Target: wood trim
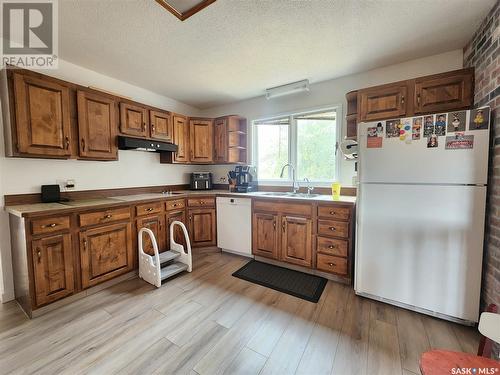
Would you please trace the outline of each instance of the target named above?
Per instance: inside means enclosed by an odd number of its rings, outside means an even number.
[[[184,12],[180,12],[171,5],[169,4],[167,0],[155,0],[158,4],[178,18],[179,20],[183,21],[197,13],[216,1],[217,0],[203,0],[198,4]]]
[[[175,185],[167,185],[143,187],[120,188],[108,189],[89,190],[81,191],[61,192],[61,198],[65,198],[73,200],[82,199],[104,198],[109,197],[125,195],[130,195],[152,193],[160,193],[163,191],[168,191],[189,190],[189,184],[177,184]],[[29,193],[27,194],[4,195],[5,204],[3,205],[8,206],[26,204],[41,203],[41,193]]]

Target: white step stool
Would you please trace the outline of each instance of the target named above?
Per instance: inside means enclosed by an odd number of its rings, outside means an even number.
[[[139,254],[139,277],[159,288],[162,281],[184,271],[192,272],[192,260],[190,240],[185,225],[179,221],[175,221],[171,223],[169,230],[170,238],[170,250],[165,252],[159,253],[157,242],[153,232],[147,228],[141,228],[138,234]],[[174,242],[174,229],[175,225],[179,225],[182,229],[186,244],[186,250],[183,245]],[[153,245],[154,255],[150,255],[144,252],[143,245],[143,236],[144,232],[148,234]]]

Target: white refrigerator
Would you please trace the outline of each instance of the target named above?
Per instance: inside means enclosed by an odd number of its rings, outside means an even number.
[[[358,136],[359,150],[357,221],[355,263],[355,290],[357,294],[423,313],[466,324],[478,322],[482,266],[489,141],[489,107],[477,110],[446,113],[444,118],[437,115],[425,115],[402,119],[359,124]]]

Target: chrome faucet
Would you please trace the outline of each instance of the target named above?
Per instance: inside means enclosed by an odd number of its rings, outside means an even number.
[[[311,193],[314,189],[314,188],[311,184],[309,179],[306,177],[305,176],[304,181],[307,182],[307,194],[310,195]]]
[[[283,178],[285,168],[287,167],[291,168],[292,172],[292,187],[293,193],[297,193],[299,189],[298,181],[297,183],[296,178],[296,172],[294,166],[289,163],[288,163],[283,166],[281,171],[280,178]]]

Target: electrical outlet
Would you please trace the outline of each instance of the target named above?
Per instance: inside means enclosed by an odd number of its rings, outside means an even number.
[[[75,180],[73,179],[67,179],[65,183],[65,189],[68,190],[74,190],[76,186]]]

